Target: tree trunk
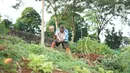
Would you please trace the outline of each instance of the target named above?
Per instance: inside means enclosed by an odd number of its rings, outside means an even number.
[[[73,27],[72,34],[71,42],[74,42],[75,36],[75,29]]]
[[[72,15],[72,35],[71,42],[74,42],[75,34],[75,24],[74,17],[75,9],[73,8]],[[74,7],[75,0],[73,0],[73,6]]]
[[[101,30],[99,29],[97,29],[97,39],[100,44],[101,40],[100,42],[100,36]]]
[[[57,18],[58,17],[55,17],[55,21],[56,29],[58,29],[58,26],[59,22]]]
[[[41,32],[41,45],[44,46],[45,46],[44,41],[44,0],[42,0],[42,19]]]

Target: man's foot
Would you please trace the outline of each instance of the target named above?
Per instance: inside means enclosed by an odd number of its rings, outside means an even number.
[[[71,53],[70,48],[66,48],[66,52],[69,56]]]

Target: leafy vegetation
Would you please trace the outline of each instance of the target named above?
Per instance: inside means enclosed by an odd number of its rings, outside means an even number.
[[[115,32],[115,28],[113,26],[112,31],[106,30],[107,35],[106,33],[105,37],[106,37],[105,41],[108,46],[113,49],[115,49],[119,48],[122,43],[122,35],[123,33],[121,31],[117,32]]]
[[[1,49],[0,56],[1,60],[0,61],[1,66],[2,66],[6,65],[3,63],[3,59],[6,58],[12,58],[14,62],[15,60],[16,62],[20,61],[22,57],[29,58],[29,59],[34,61],[30,62],[30,65],[28,66],[32,67],[34,66],[32,65],[37,66],[31,63],[33,62],[37,62],[35,61],[38,60],[42,61],[42,63],[40,62],[41,63],[37,63],[41,65],[43,63],[44,65],[44,57],[43,60],[40,56],[40,55],[43,56],[44,54],[45,60],[47,57],[48,61],[53,62],[55,68],[56,68],[67,71],[72,71],[70,70],[76,66],[86,66],[85,62],[81,60],[74,59],[70,56],[66,56],[66,54],[62,52],[57,51],[49,48],[44,48],[38,45],[32,44],[28,44],[24,42],[26,41],[23,41],[20,39],[16,37],[7,36],[6,38],[5,36],[5,38],[1,40],[1,45],[5,45],[6,46],[2,51]],[[36,60],[31,57],[31,56],[35,56],[33,57],[37,59]],[[38,54],[36,55],[30,55],[32,54]],[[49,64],[50,66],[48,67],[51,67],[51,64]],[[46,71],[46,70],[47,69],[43,70]],[[45,62],[46,64],[46,59]],[[42,69],[44,69],[43,67]]]
[[[70,33],[69,38],[71,42],[70,43],[70,47],[72,54],[73,55],[67,55],[64,51],[57,49],[52,49],[48,47],[43,47],[39,44],[27,43],[27,39],[25,36],[26,40],[24,41],[17,37],[13,36],[9,36],[7,33],[14,27],[11,26],[15,26],[13,30],[18,30],[21,32],[28,32],[32,34],[39,35],[41,34],[40,28],[41,22],[41,18],[37,11],[32,7],[28,7],[22,12],[21,16],[17,19],[15,24],[11,24],[13,23],[7,19],[1,19],[1,15],[0,18],[0,73],[19,73],[20,69],[24,70],[25,69],[33,73],[50,73],[55,71],[56,70],[63,72],[76,73],[130,73],[130,53],[129,41],[130,43],[129,37],[123,36],[123,34],[121,31],[117,32],[115,30],[117,29],[113,28],[111,32],[110,29],[106,30],[108,25],[109,26],[114,26],[118,24],[114,22],[118,22],[117,18],[120,19],[120,23],[123,22],[122,24],[128,24],[129,26],[129,19],[128,17],[130,13],[128,11],[130,7],[130,1],[128,0],[46,0],[44,1],[45,5],[45,8],[47,12],[52,14],[51,18],[50,19],[46,25],[47,29],[45,37],[52,37],[52,33],[48,32],[48,28],[50,25],[54,26],[56,30],[60,24],[62,24],[68,29]],[[124,4],[125,6],[125,11],[124,9],[125,14],[118,14],[114,12],[116,8],[115,7],[116,4]],[[100,37],[101,33],[106,33],[105,38],[105,42],[101,44],[101,38]],[[11,6],[17,10],[22,2],[22,0],[17,0],[19,1],[15,6]],[[101,32],[105,30],[107,31],[105,32]],[[16,32],[11,31],[14,33]]]
[[[36,10],[31,7],[27,7],[22,13],[21,17],[17,19],[17,20],[14,26],[15,28],[16,29],[22,31],[29,32],[33,34],[39,34],[40,33],[40,29],[39,25],[41,25],[41,19],[40,15],[36,12]]]
[[[95,40],[91,40],[91,38],[87,37],[84,38],[79,40],[77,46],[77,48],[75,48],[76,51],[80,53],[82,53],[91,54],[89,53],[102,54],[106,55],[109,54],[113,54],[114,52],[114,50],[112,50],[106,45],[102,43],[97,43],[99,42]]]
[[[40,71],[42,73],[42,72],[47,73],[52,72],[53,68],[53,66],[52,62],[48,62],[47,58],[43,55],[30,54],[29,57],[30,62],[29,63],[29,67],[31,67],[35,72],[39,72]]]

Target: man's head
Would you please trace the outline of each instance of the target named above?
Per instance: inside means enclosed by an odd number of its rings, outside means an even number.
[[[60,25],[60,32],[63,33],[65,28],[63,25]]]

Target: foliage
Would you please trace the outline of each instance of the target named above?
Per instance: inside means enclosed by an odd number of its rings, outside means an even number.
[[[85,37],[85,38],[79,40],[78,43],[78,47],[76,48],[77,52],[84,53],[88,53],[86,54],[91,53],[100,54],[104,54],[105,55],[114,53],[114,51],[112,50],[106,45],[102,43],[97,43],[99,42],[95,40],[91,40],[89,37]]]
[[[130,47],[125,47],[127,48],[123,48],[123,51],[119,57],[119,59],[120,63],[123,68],[123,73],[129,73],[130,71],[130,65],[129,67],[130,61],[130,56],[129,58],[130,54],[129,51],[130,53]]]
[[[47,58],[43,55],[30,54],[29,56],[29,60],[31,60],[28,65],[29,65],[29,67],[33,69],[33,70],[37,72],[40,72],[43,73],[41,72],[48,73],[52,72],[53,68],[53,66],[52,62],[49,62]]]
[[[4,23],[3,25],[3,22],[1,20],[1,14],[0,17],[0,35],[4,35],[8,33],[8,29],[6,27]]]
[[[7,19],[3,19],[5,20],[2,20],[1,24],[4,24],[6,29],[7,27],[8,29],[12,28],[13,24],[12,26],[12,22]]]
[[[109,71],[102,69],[104,68],[99,68],[99,72],[102,73],[113,73],[113,71],[109,70]]]
[[[106,37],[105,41],[108,46],[113,49],[115,49],[119,48],[122,42],[122,35],[123,33],[121,31],[117,32],[115,32],[115,28],[113,26],[112,31],[106,30],[107,35],[106,33],[105,37]]]
[[[78,46],[79,45],[75,42],[69,42],[69,43],[71,50],[72,54],[73,52],[76,53],[77,51],[77,49],[76,49]]]
[[[56,27],[55,22],[53,18],[52,18],[47,22],[46,27],[47,27],[46,30],[48,31],[49,30],[49,26],[52,26],[50,25],[54,26],[54,30],[56,30]]]
[[[4,24],[0,23],[0,35],[4,35],[8,33],[9,30],[6,28]]]
[[[41,19],[40,15],[35,11],[37,10],[35,10],[31,7],[27,7],[22,13],[21,17],[17,19],[17,20],[14,26],[15,26],[15,29],[22,31],[29,32],[35,34],[39,34],[40,33],[40,29],[39,25],[41,25]]]
[[[130,53],[129,55],[130,49],[130,47],[124,47],[126,48],[122,48],[122,50],[120,54],[116,54],[106,59],[104,59],[103,58],[102,63],[105,69],[112,70],[115,72],[113,73],[129,73],[130,71],[129,67],[130,69],[129,63],[130,65],[130,58],[129,57]]]
[[[91,73],[90,70],[84,67],[81,69],[80,67],[76,67],[74,70],[75,72],[73,73]]]
[[[8,58],[9,57],[13,59],[15,61],[20,61],[22,57],[29,58],[27,57],[31,54],[34,54],[39,55],[37,57],[40,55],[44,55],[48,60],[46,61],[50,61],[53,62],[54,68],[63,69],[61,70],[69,71],[69,72],[76,66],[84,66],[84,67],[86,66],[86,62],[83,61],[78,59],[75,59],[70,56],[65,56],[67,55],[63,52],[48,48],[43,48],[42,46],[34,44],[29,44],[23,41],[20,41],[22,40],[17,38],[17,37],[6,36],[4,37],[9,39],[3,39],[0,41],[2,45],[5,45],[6,47],[5,49],[0,52],[0,56],[1,60],[0,59],[1,63],[1,66],[4,66],[2,61],[3,61],[4,58]]]
[[[75,36],[77,37],[74,38],[74,42],[76,42],[82,37],[84,37],[88,35],[87,28],[88,28],[87,25],[84,20],[81,16],[82,15],[77,14],[79,13],[74,13],[75,19],[75,26],[74,24],[75,28]],[[64,25],[67,30],[69,30],[69,38],[71,41],[72,33],[71,31],[74,30],[72,29],[74,28],[69,26],[73,26],[72,23],[72,17],[71,19],[72,15],[71,11],[67,13],[66,13],[64,17],[63,16],[60,22],[59,20],[59,25],[62,25],[60,24]],[[48,32],[48,27],[52,25],[53,27],[54,25],[56,31],[55,21],[54,14],[49,21],[47,23],[47,30]],[[60,16],[60,14],[56,15],[59,16]],[[49,31],[48,34],[49,36]]]
[[[34,48],[30,48],[31,51],[33,51],[33,53],[40,54],[44,54],[48,59],[50,61],[54,63],[55,66],[56,64],[56,68],[61,69],[66,71],[70,71],[73,67],[74,69],[74,66],[86,66],[84,61],[76,59],[74,59],[70,56],[66,56],[66,54],[60,51],[56,51],[52,49],[48,48],[41,49],[43,48],[36,45],[33,45]],[[32,47],[31,45],[30,47]],[[37,50],[36,48],[37,46]]]
[[[123,46],[127,46],[130,45],[130,38],[125,36],[123,36],[122,39],[122,44]]]

